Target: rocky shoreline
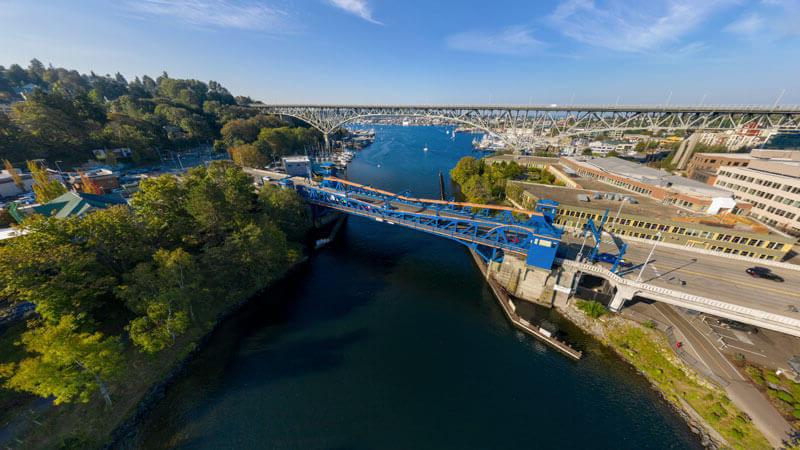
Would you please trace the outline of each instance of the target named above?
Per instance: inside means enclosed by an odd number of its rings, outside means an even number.
[[[688,425],[692,432],[700,436],[702,447],[714,450],[731,447],[723,437],[712,427],[689,405],[685,401],[681,400],[679,405],[669,399],[662,390],[629,360],[610,340],[606,334],[604,326],[596,319],[590,319],[585,314],[570,305],[564,308],[559,308],[558,312],[572,323],[604,345],[614,351],[618,356],[629,364],[650,382],[652,388],[657,391],[662,398],[673,407],[678,414]],[[627,319],[616,317],[609,320],[627,321]],[[676,359],[673,363],[683,364]],[[683,369],[691,371],[690,368]]]

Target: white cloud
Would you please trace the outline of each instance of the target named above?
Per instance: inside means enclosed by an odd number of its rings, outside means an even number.
[[[550,23],[563,34],[575,40],[589,45],[627,52],[639,52],[655,50],[670,44],[676,44],[686,35],[695,29],[721,7],[731,4],[733,0],[654,0],[647,2],[627,0],[609,0],[600,5],[594,0],[563,0],[549,18]]]
[[[354,15],[374,24],[383,25],[380,21],[374,19],[372,11],[367,0],[328,0],[330,4],[349,13]]]
[[[736,34],[745,35],[755,35],[763,30],[765,23],[764,18],[758,14],[754,13],[742,17],[728,25],[724,29],[724,31]]]
[[[288,13],[259,2],[230,0],[129,0],[126,5],[133,11],[155,16],[164,16],[180,20],[189,24],[222,28],[230,28],[256,30],[266,30],[274,32],[283,32],[290,31],[291,27],[288,20]]]
[[[800,24],[800,0],[761,0],[759,12],[751,12],[742,16],[728,25],[722,30],[753,41],[770,41],[784,37],[800,34],[799,22]]]
[[[501,30],[492,32],[478,31],[469,31],[451,35],[446,38],[446,44],[449,49],[482,53],[508,55],[519,55],[528,54],[544,47],[544,43],[536,39],[528,27],[520,26],[512,26]]]

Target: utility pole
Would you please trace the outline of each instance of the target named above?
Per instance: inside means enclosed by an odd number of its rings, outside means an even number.
[[[656,233],[656,239],[651,250],[642,267],[636,279],[636,282],[640,282],[644,271],[646,267],[653,255],[656,248],[657,244],[661,237],[661,232]]]

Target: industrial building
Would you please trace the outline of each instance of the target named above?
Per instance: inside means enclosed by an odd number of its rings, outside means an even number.
[[[686,176],[690,178],[714,186],[716,179],[719,167],[747,167],[750,161],[753,157],[748,153],[695,153],[687,166]]]
[[[566,157],[560,159],[560,164],[573,170],[578,176],[591,179],[635,193],[651,197],[665,205],[674,205],[690,211],[708,214],[717,214],[725,212],[738,213],[748,210],[750,206],[743,202],[737,202],[730,191],[691,179],[674,175],[662,170],[655,169],[636,163],[617,158]]]
[[[710,215],[688,211],[656,200],[647,194],[634,194],[610,187],[603,189],[579,189],[515,181],[509,181],[507,185],[507,195],[522,207],[532,209],[541,198],[559,202],[555,223],[568,229],[582,229],[590,217],[597,223],[609,211],[607,229],[621,236],[653,240],[684,246],[762,259],[780,261],[784,259],[797,240],[785,234],[773,232],[763,225],[747,217],[730,214]]]
[[[715,186],[731,190],[736,198],[752,204],[750,212],[751,216],[769,225],[783,230],[795,236],[800,236],[800,151],[760,149],[751,153],[752,159],[746,167],[722,167],[718,170]]]

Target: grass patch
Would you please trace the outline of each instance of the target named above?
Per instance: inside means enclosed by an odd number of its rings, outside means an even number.
[[[761,391],[766,393],[771,402],[776,408],[793,426],[796,430],[800,430],[800,383],[795,382],[783,376],[779,376],[769,369],[749,364],[745,368],[745,372]]]
[[[720,389],[710,387],[699,380],[697,375],[685,368],[674,357],[665,338],[659,334],[634,325],[627,324],[618,326],[608,331],[607,335],[612,345],[619,350],[622,355],[656,385],[669,401],[680,407],[681,400],[687,403],[711,425],[736,449],[766,449],[771,448],[764,436],[760,433],[745,414],[738,410]]]

